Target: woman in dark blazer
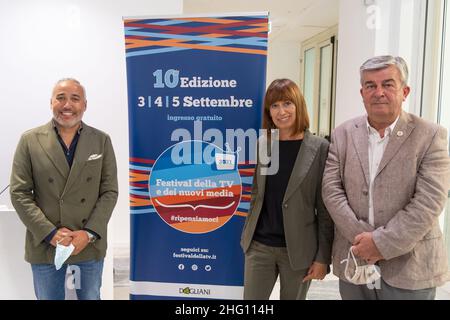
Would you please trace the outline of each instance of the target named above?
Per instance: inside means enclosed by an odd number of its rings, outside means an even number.
[[[280,299],[305,299],[310,283],[312,279],[323,279],[329,270],[331,259],[331,247],[333,239],[333,223],[322,201],[321,192],[322,177],[328,150],[328,140],[312,135],[309,131],[309,121],[305,101],[297,85],[289,79],[279,79],[272,82],[266,91],[264,103],[263,128],[268,130],[268,138],[259,142],[260,146],[270,146],[270,168],[279,168],[275,172],[264,166],[259,158],[254,177],[250,209],[243,230],[241,244],[245,254],[244,299],[268,299],[278,276],[280,276]]]

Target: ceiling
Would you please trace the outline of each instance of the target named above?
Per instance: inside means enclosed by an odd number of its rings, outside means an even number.
[[[268,11],[271,24],[271,32],[269,36],[269,41],[284,42],[300,42],[309,38],[333,26],[338,24],[339,10],[339,0],[184,0],[183,7],[184,14],[201,14],[208,13],[213,14],[247,12],[261,12]]]

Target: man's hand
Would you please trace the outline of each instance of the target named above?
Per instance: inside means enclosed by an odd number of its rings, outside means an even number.
[[[67,228],[64,227],[57,230],[57,231],[50,242],[50,244],[56,247],[57,243],[62,244],[60,245],[68,246],[72,241],[72,237],[70,236],[71,230]]]
[[[81,251],[85,249],[89,242],[89,237],[86,231],[84,230],[77,230],[79,231],[74,231],[69,234],[73,239],[72,244],[75,248],[71,255],[76,255],[80,253]]]
[[[384,258],[381,254],[373,241],[373,237],[371,232],[364,232],[357,235],[354,240],[353,244],[353,248],[352,250],[355,256],[359,257],[365,260],[370,264],[374,264],[378,261],[384,259]]]
[[[314,279],[323,280],[327,273],[327,265],[325,264],[314,261],[310,267],[306,276],[304,277],[302,282],[305,282]]]

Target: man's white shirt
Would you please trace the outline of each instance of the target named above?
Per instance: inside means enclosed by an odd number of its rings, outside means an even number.
[[[370,179],[369,188],[369,224],[374,225],[373,193],[373,185],[375,177],[386,147],[389,141],[390,136],[399,118],[398,116],[395,121],[391,125],[385,129],[384,133],[384,137],[382,138],[377,130],[371,126],[367,119],[368,137],[368,148],[369,170]]]

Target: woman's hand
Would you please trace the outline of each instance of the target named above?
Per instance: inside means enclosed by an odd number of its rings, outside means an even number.
[[[307,274],[303,279],[303,283],[304,282],[314,279],[323,280],[327,273],[327,265],[325,264],[314,261],[310,267]]]

